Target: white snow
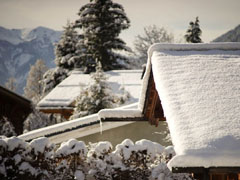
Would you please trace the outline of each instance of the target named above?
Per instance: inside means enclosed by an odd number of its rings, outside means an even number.
[[[51,146],[49,141],[48,138],[44,137],[39,137],[41,138],[37,138],[31,141],[30,144],[29,144],[32,149],[34,149],[34,152],[37,156],[39,153],[43,153],[44,152],[46,148]]]
[[[16,154],[16,156],[15,154],[13,158],[15,162],[15,166],[16,165],[20,162],[21,162],[22,159],[20,155],[18,154]]]
[[[99,124],[95,125],[91,125],[91,127],[81,127],[78,126],[88,125],[95,122],[99,122],[99,119],[98,114],[94,114],[88,116],[61,123],[46,127],[31,131],[23,134],[19,136],[18,137],[24,140],[30,140],[36,138],[53,134],[57,134],[50,137],[49,136],[50,141],[55,143],[59,143],[63,141],[67,140],[70,138],[77,138],[85,136],[99,132],[100,129]],[[103,131],[113,128],[129,124],[134,122],[117,122],[113,123],[107,122],[103,124]],[[126,105],[118,108],[119,109],[130,109],[137,108],[137,103],[133,103],[135,104]],[[79,127],[80,128],[74,129],[77,127]],[[71,131],[66,131],[70,129]],[[1,144],[1,140],[0,138],[0,142]]]
[[[75,154],[73,153],[78,154],[84,156],[82,157],[86,156],[87,152],[87,149],[85,143],[81,141],[77,141],[76,139],[70,139],[66,142],[63,142],[60,146],[56,152],[56,155],[59,156],[66,156],[70,154]]]
[[[74,70],[69,77],[68,77],[64,80],[37,104],[39,108],[46,107],[62,107],[71,106],[74,101],[76,98],[80,93],[81,89],[87,85],[91,80],[91,79],[89,74],[82,74],[82,72],[77,70]],[[123,86],[126,91],[130,93],[130,99],[127,103],[129,104],[137,101],[139,97],[139,94],[141,86],[141,76],[142,70],[113,70],[115,71],[111,71],[105,72],[108,78],[107,82],[108,80],[109,85],[114,93],[118,93],[117,94],[122,92],[121,87]]]
[[[20,59],[16,62],[20,63],[17,65],[21,66],[25,64],[29,61],[30,61],[30,60],[33,56],[34,55],[23,53],[17,57],[19,58],[17,59]]]
[[[107,141],[102,141],[95,144],[92,144],[92,146],[89,152],[88,151],[88,156],[89,158],[93,156],[94,153],[97,157],[99,157],[106,153],[110,152],[113,148],[111,143]]]
[[[38,137],[45,136],[50,134],[59,132],[63,132],[68,129],[70,129],[86,124],[90,124],[90,123],[98,121],[98,117],[95,113],[94,115],[92,115],[77,119],[57,124],[43,128],[42,128],[28,132],[17,137],[24,139],[25,140],[33,139]]]
[[[146,149],[148,153],[151,157],[152,159],[157,155],[155,154],[159,154],[163,153],[164,149],[164,147],[157,143],[151,141],[149,140],[143,139],[141,140],[136,142],[135,145],[137,145],[139,151],[140,150],[144,150]]]
[[[129,139],[125,139],[122,143],[117,145],[113,154],[118,155],[118,154],[123,156],[124,159],[127,160],[130,158],[132,153],[135,152],[141,152],[145,150],[147,150],[147,154],[153,159],[159,154],[163,153],[164,149],[164,147],[157,143],[144,139],[143,139],[139,141],[135,142],[135,144]]]
[[[7,143],[5,142],[5,138],[1,138],[3,139],[0,138],[0,148],[1,147],[5,149],[7,148]]]
[[[23,170],[21,171],[26,172],[32,173],[31,174],[36,176],[37,174],[37,170],[32,167],[28,162],[24,162],[20,164],[22,165],[19,166],[19,170]]]
[[[18,138],[14,136],[13,137],[2,139],[7,143],[8,149],[9,151],[13,151],[14,149],[19,148],[26,149],[27,145],[27,143],[21,139]]]
[[[85,176],[82,171],[78,170],[76,170],[74,176],[75,174],[75,179],[78,180],[85,180]]]
[[[98,114],[99,118],[99,119],[114,118],[127,118],[142,117],[142,112],[140,110],[136,109],[102,109],[104,110],[100,110]]]
[[[156,86],[170,130],[171,135],[177,156],[174,157],[169,163],[169,167],[190,167],[201,166],[205,167],[218,166],[240,166],[240,108],[240,43],[216,43],[212,44],[158,44],[151,47],[149,51],[149,56],[151,63],[149,61],[147,73],[149,74],[151,65]],[[143,97],[146,91],[142,93],[141,103],[144,103]],[[145,78],[150,75],[145,74]]]

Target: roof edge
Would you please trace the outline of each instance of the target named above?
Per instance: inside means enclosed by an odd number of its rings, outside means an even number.
[[[151,61],[152,55],[154,51],[186,51],[195,50],[199,51],[210,50],[240,50],[240,42],[224,42],[220,43],[217,42],[213,43],[191,43],[187,44],[173,43],[156,43],[150,46],[148,50],[148,56],[146,68],[146,71],[144,75],[142,85],[141,94],[139,98],[139,103],[138,108],[143,111],[145,103],[145,99],[147,91],[148,81],[150,77],[151,71]]]
[[[197,50],[201,51],[206,50],[240,50],[240,43],[238,42],[226,42],[220,43],[214,42],[216,43],[194,43],[184,44],[166,43],[157,43],[152,45],[148,50],[148,57],[151,57],[154,50],[155,51],[162,51],[166,50],[173,51],[182,51]]]

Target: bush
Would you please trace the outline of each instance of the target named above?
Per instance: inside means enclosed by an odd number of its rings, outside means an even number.
[[[0,179],[34,179],[45,180],[52,179],[56,180],[65,179],[75,179],[82,180],[92,178],[90,179],[107,180],[112,179],[119,180],[130,179],[143,180],[147,179],[154,180],[163,179],[170,180],[182,180],[193,179],[189,174],[172,174],[166,164],[175,154],[172,146],[166,148],[157,143],[146,140],[142,140],[135,143],[128,139],[117,145],[114,150],[110,142],[101,142],[93,144],[90,144],[86,146],[84,142],[73,139],[63,143],[57,148],[54,144],[50,143],[48,139],[44,137],[38,138],[28,143],[16,137],[6,138],[8,137],[0,137]]]

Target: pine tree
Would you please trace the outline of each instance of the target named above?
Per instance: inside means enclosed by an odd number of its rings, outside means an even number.
[[[17,86],[16,79],[14,77],[10,77],[5,84],[5,87],[10,90],[14,92],[16,91]]]
[[[110,0],[91,0],[91,2],[81,7],[78,14],[79,18],[75,23],[75,27],[81,29],[83,34],[84,42],[85,52],[82,56],[82,63],[86,68],[87,66],[86,73],[94,71],[97,62],[101,62],[104,71],[108,70],[124,68],[126,63],[127,59],[118,53],[117,54],[116,50],[120,50],[129,51],[129,48],[125,44],[125,42],[118,37],[121,31],[128,28],[130,26],[130,22],[125,13],[123,8],[120,4],[114,3]]]
[[[56,45],[55,50],[55,56],[56,56],[55,60],[55,64],[59,67],[70,70],[74,68],[74,65],[78,59],[77,48],[78,37],[77,33],[74,29],[72,24],[68,21],[66,27],[65,25],[64,30],[60,40],[59,41]]]
[[[108,85],[106,76],[102,69],[101,63],[99,61],[96,67],[96,72],[92,73],[91,76],[92,81],[83,89],[82,90],[76,100],[76,103],[73,115],[70,119],[74,119],[77,118],[96,113],[100,110],[106,108],[111,108],[125,103],[130,98],[130,94],[126,91],[125,91],[124,87],[120,87],[120,94],[113,94],[111,89]]]
[[[57,67],[52,69],[49,69],[44,75],[44,77],[42,81],[43,85],[43,92],[45,96],[48,93],[55,87],[63,80],[67,77],[68,77],[70,71],[73,70],[76,65],[76,64],[78,60],[79,62],[81,53],[80,52],[81,50],[78,44],[79,42],[79,38],[82,36],[78,36],[76,31],[74,29],[72,24],[68,21],[60,40],[59,41],[55,46],[55,60],[54,60]]]
[[[26,86],[24,89],[24,96],[30,99],[35,103],[37,103],[41,98],[43,94],[43,86],[42,81],[44,73],[47,71],[47,68],[44,61],[42,59],[38,59],[34,65],[32,65],[28,74]]]
[[[200,37],[202,33],[201,28],[200,30],[199,20],[197,16],[195,22],[192,22],[192,20],[189,24],[189,27],[187,31],[185,36],[184,36],[187,42],[192,43],[201,43],[202,41]]]
[[[55,87],[66,78],[69,76],[69,70],[65,69],[61,67],[58,67],[50,69],[44,74],[42,82],[43,84],[43,96],[45,96],[47,94]]]
[[[174,36],[170,33],[163,27],[160,28],[155,25],[150,26],[144,27],[144,34],[142,35],[137,35],[134,42],[135,52],[135,53],[138,58],[138,60],[141,62],[138,62],[138,67],[139,67],[144,63],[146,63],[147,59],[147,52],[150,46],[154,44],[154,43],[158,43],[169,42],[169,43],[174,41]]]
[[[99,62],[96,68],[96,72],[91,74],[92,82],[82,90],[76,100],[76,107],[74,111],[75,116],[73,117],[82,117],[91,114],[96,113],[101,109],[113,107],[113,103],[115,102],[115,96],[111,93],[111,89],[110,88],[106,82],[107,78],[104,73],[100,64]]]

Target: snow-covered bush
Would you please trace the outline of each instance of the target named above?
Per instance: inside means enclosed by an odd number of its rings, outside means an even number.
[[[111,153],[113,148],[112,147],[112,143],[104,141],[106,142],[101,142],[94,144],[90,144],[90,149],[88,153],[89,172],[88,173],[93,176],[97,179],[111,179],[112,166]]]
[[[160,144],[152,142],[148,140],[144,140],[138,141],[134,144],[131,140],[127,139],[120,144],[116,146],[116,150],[113,153],[122,160],[123,166],[122,168],[118,170],[115,176],[119,176],[121,177],[117,177],[121,179],[125,177],[130,177],[130,179],[146,179],[146,177],[150,177],[151,175],[152,165],[157,161],[161,162],[162,153],[164,148],[160,145]]]
[[[32,140],[29,144],[30,149],[31,147],[31,159],[30,163],[35,169],[37,171],[38,177],[40,177],[44,179],[49,179],[55,174],[54,151],[55,145],[51,143],[50,143],[48,139],[44,137],[42,137]]]
[[[27,162],[30,157],[30,149],[27,143],[22,140],[14,136],[10,138],[2,137],[0,140],[1,151],[0,158],[0,179],[24,179],[22,178],[30,179],[36,177],[37,173],[33,167]]]
[[[125,180],[129,179],[142,180],[148,179],[153,180],[189,180],[193,178],[188,174],[174,174],[168,169],[167,164],[171,157],[175,155],[173,147],[171,146],[165,148],[159,144],[145,139],[138,141],[135,143],[128,139],[125,140],[120,144],[113,148],[110,142],[105,141],[87,145],[84,142],[73,139],[63,143],[58,147],[51,143],[47,138],[43,137],[35,139],[28,143],[16,137],[6,138],[8,137],[0,136],[0,179],[31,179],[48,180],[52,179],[56,180],[65,179],[73,179],[82,180],[86,179],[107,180]]]
[[[64,141],[56,151],[55,155],[55,159],[57,164],[56,169],[56,173],[58,176],[54,179],[75,179],[73,178],[79,179],[83,179],[85,178],[85,174],[87,174],[87,166],[86,162],[87,152],[88,151],[86,146],[84,142],[75,140],[76,139],[70,139],[69,141],[65,142]]]
[[[7,117],[2,116],[2,118],[0,118],[0,134],[8,137],[13,136],[17,135],[16,134],[15,129],[13,125],[8,119]]]

